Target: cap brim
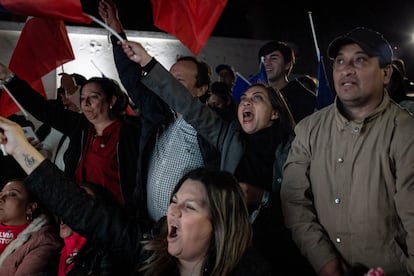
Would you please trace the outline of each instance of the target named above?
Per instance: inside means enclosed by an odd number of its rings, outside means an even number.
[[[339,37],[337,38],[329,44],[328,49],[328,56],[330,59],[334,59],[336,56],[340,48],[344,45],[352,43],[359,43],[356,41],[348,37]]]
[[[372,57],[373,56],[379,56],[379,53],[373,52],[371,48],[363,42],[357,39],[349,37],[340,37],[332,41],[328,47],[328,55],[330,59],[335,59],[338,53],[338,52],[343,45],[354,43],[358,44],[367,55]]]

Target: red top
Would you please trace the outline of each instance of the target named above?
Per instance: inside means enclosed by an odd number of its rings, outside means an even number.
[[[66,238],[64,238],[64,242],[65,244],[63,248],[62,249],[60,257],[59,266],[58,276],[63,276],[65,275],[72,269],[73,265],[73,259],[78,253],[86,241],[86,238],[82,237],[82,236],[75,232],[73,232],[73,234]]]
[[[27,224],[15,226],[9,226],[1,224],[0,225],[0,255],[4,250],[7,246],[9,244],[14,240],[15,240],[18,235],[29,225]]]
[[[101,185],[110,190],[117,200],[123,205],[124,202],[121,190],[117,157],[117,147],[119,140],[121,124],[119,121],[116,121],[104,129],[102,136],[97,136],[93,128],[89,128],[87,140],[81,159],[76,171],[76,181],[79,183],[86,182],[90,182]]]

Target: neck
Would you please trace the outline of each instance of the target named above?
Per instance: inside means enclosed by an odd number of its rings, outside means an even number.
[[[269,82],[270,86],[274,88],[275,89],[279,90],[283,88],[288,84],[288,80],[287,77],[283,77],[278,79],[273,80],[269,80]]]
[[[358,104],[349,104],[345,105],[342,101],[341,103],[343,110],[343,111],[348,119],[356,121],[361,121],[365,119],[367,117],[381,104],[382,100],[382,98],[381,98],[377,100],[371,100],[371,102],[365,105],[361,104],[357,105]]]
[[[180,276],[201,276],[202,274],[202,267],[204,259],[199,259],[201,260],[191,261],[186,261],[180,260],[179,265]]]
[[[114,122],[116,120],[114,119],[108,119],[108,120],[97,123],[94,123],[94,126],[96,133],[97,136],[101,136],[103,133],[104,129]]]

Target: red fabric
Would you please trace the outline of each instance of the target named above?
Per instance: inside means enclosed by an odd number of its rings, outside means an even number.
[[[197,55],[205,45],[223,10],[228,0],[151,0],[154,20],[154,25],[163,30],[173,35],[183,43],[193,54]]]
[[[86,241],[86,238],[82,237],[82,236],[75,232],[73,232],[73,234],[66,238],[64,238],[64,242],[65,244],[61,251],[59,264],[58,273],[59,276],[63,276],[67,274],[73,267],[74,263],[73,264],[73,259],[78,253]]]
[[[0,255],[4,250],[12,241],[16,239],[19,234],[29,225],[27,224],[15,226],[7,225],[0,224]]]
[[[74,55],[67,33],[66,27],[63,21],[59,20],[43,18],[29,18],[22,31],[10,61],[9,67],[14,73],[27,82],[37,91],[45,97],[45,93],[41,78],[45,75],[59,66],[74,59]],[[3,90],[0,100],[0,115],[6,117],[20,110],[18,107],[6,92]]]
[[[117,148],[121,129],[121,124],[119,121],[115,121],[105,128],[101,136],[97,136],[92,128],[88,132],[87,142],[86,143],[78,166],[76,170],[75,178],[77,183],[88,182],[97,183],[110,191],[122,206],[124,204],[119,175]]]
[[[52,18],[81,23],[91,23],[92,20],[88,17],[83,15],[82,6],[80,0],[0,0],[0,4],[5,8],[11,13],[29,16],[42,17]]]

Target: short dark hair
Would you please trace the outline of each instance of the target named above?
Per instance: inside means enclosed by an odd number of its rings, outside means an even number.
[[[278,41],[269,41],[260,48],[258,54],[258,59],[260,63],[260,61],[262,56],[265,56],[275,51],[279,51],[282,55],[284,58],[285,63],[291,63],[291,67],[287,70],[286,74],[289,75],[292,70],[293,66],[295,63],[295,56],[293,48],[289,46],[286,42]]]
[[[212,75],[210,66],[205,62],[203,61],[198,60],[196,57],[192,56],[182,56],[177,59],[177,62],[182,61],[188,61],[192,62],[196,65],[197,69],[196,84],[194,85],[198,88],[203,87],[201,86],[207,85],[209,89],[211,81],[211,75]]]

